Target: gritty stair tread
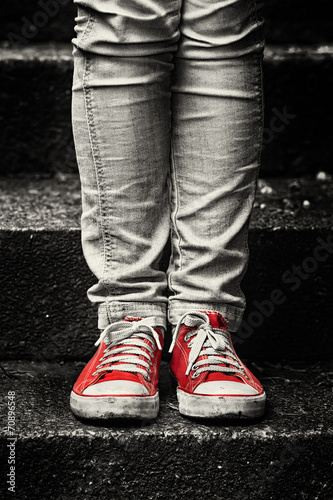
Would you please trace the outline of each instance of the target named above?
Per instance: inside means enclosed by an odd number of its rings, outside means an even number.
[[[33,176],[0,177],[0,201],[2,209],[0,216],[0,230],[28,230],[32,231],[47,230],[71,230],[78,231],[80,227],[81,208],[80,181],[76,174],[67,175],[61,174],[52,178],[37,174]],[[333,227],[333,181],[331,175],[324,181],[318,181],[312,176],[305,176],[300,178],[274,178],[260,180],[250,226],[250,230],[295,230],[328,229]]]
[[[102,423],[93,425],[89,422],[82,422],[74,417],[69,408],[69,395],[73,384],[85,363],[68,363],[64,364],[20,361],[1,362],[1,377],[4,396],[9,391],[16,391],[16,432],[19,440],[57,437],[84,437],[90,439],[102,437],[111,440],[143,439],[148,436],[157,436],[164,439],[172,439],[178,436],[189,436],[207,441],[218,436],[223,437],[224,442],[240,439],[269,441],[278,438],[287,438],[292,441],[312,439],[323,436],[333,438],[332,422],[333,414],[330,398],[333,382],[332,367],[329,362],[286,364],[275,364],[263,363],[248,366],[260,377],[266,392],[268,403],[265,417],[259,422],[244,423],[198,421],[184,418],[179,414],[174,390],[169,380],[168,367],[167,362],[162,362],[160,378],[160,413],[156,420],[139,423],[117,421],[115,425]],[[0,403],[3,423],[5,421],[7,406],[6,397]],[[0,436],[5,437],[8,430],[3,427]]]

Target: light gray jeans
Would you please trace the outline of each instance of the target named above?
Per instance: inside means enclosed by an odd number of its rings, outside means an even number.
[[[78,0],[77,35],[74,39],[73,130],[82,187],[82,241],[85,258],[97,281],[87,292],[91,301],[99,304],[99,329],[128,315],[141,317],[156,316],[161,325],[166,325],[167,313],[172,326],[184,313],[195,310],[212,310],[221,312],[227,318],[231,332],[238,329],[246,305],[240,285],[248,263],[248,226],[253,204],[260,161],[262,134],[262,58],[263,54],[262,19],[255,0]],[[159,261],[170,234],[172,253],[167,274],[159,270]]]

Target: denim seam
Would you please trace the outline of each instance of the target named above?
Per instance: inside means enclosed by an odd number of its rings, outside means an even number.
[[[105,303],[105,311],[108,323],[110,324],[114,321],[114,317],[120,315],[124,316],[136,314],[140,311],[149,313],[149,315],[163,315],[166,322],[166,304],[160,304],[148,302],[136,302],[134,303],[128,302],[122,303],[113,301]],[[142,316],[142,313],[139,314]]]
[[[236,307],[230,304],[228,304],[217,302],[212,302],[208,301],[203,304],[209,304],[210,310],[215,310],[223,308],[223,309],[232,311],[233,315],[238,318],[242,318],[244,312],[242,308]],[[183,303],[178,305],[173,303],[171,309],[175,311],[184,309],[184,305]],[[188,303],[198,304],[197,302],[185,302]],[[220,307],[211,307],[215,305]]]
[[[177,248],[179,256],[179,263],[178,270],[180,271],[182,268],[182,260],[181,237],[179,231],[177,227],[177,216],[179,209],[179,204],[180,196],[179,191],[177,185],[177,175],[174,154],[174,148],[173,139],[171,136],[171,194],[173,190],[174,196],[174,202],[175,204],[174,215],[172,214],[173,210],[170,210],[172,226],[171,224],[171,228],[172,232],[177,238],[171,238],[172,256],[174,251],[172,239],[176,239]],[[175,262],[173,257],[173,264],[174,270],[170,273],[169,278],[169,287],[171,292],[175,293],[172,283],[173,274],[175,273]]]
[[[89,9],[88,13],[88,20],[85,28],[80,39],[79,41],[78,39],[77,46],[82,50],[84,50],[84,45],[83,43],[86,38],[87,40],[87,38],[90,33],[92,29],[94,18],[94,17],[91,11]],[[88,6],[84,4],[83,4],[85,8],[87,8],[88,10]]]
[[[148,309],[152,307],[161,311],[165,309],[166,308],[166,304],[164,303],[160,303],[148,301],[142,301],[134,302],[128,301],[124,302],[120,301],[110,301],[107,305],[112,309],[121,311],[126,310],[129,306],[133,307],[134,310],[138,308],[141,308]]]
[[[104,180],[102,172],[102,164],[99,149],[97,145],[97,137],[94,120],[92,97],[92,90],[89,86],[88,81],[91,72],[92,60],[90,56],[85,53],[85,69],[83,77],[83,90],[85,98],[86,113],[90,143],[94,165],[98,190],[99,209],[100,217],[100,224],[102,232],[102,243],[103,247],[101,253],[103,256],[103,261],[102,276],[105,276],[105,270],[108,259],[106,257],[106,245],[111,244],[111,238],[106,235],[104,221],[108,214],[107,213],[105,208],[107,204],[104,193],[105,180]],[[90,12],[89,15],[88,25],[84,34],[86,39],[91,30],[94,18],[94,17]],[[109,294],[111,292],[109,288],[103,280],[102,284]]]

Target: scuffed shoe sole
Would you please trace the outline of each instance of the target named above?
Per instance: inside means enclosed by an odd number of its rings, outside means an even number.
[[[264,414],[266,401],[266,397],[265,393],[255,396],[217,396],[190,394],[185,392],[178,388],[177,391],[177,397],[179,404],[179,411],[182,415],[190,417],[199,418],[253,419],[261,417]]]
[[[152,396],[88,396],[78,395],[72,391],[70,398],[70,404],[72,412],[79,418],[88,419],[98,419],[102,420],[126,418],[131,419],[153,419],[157,417],[159,409],[159,396],[158,392]]]

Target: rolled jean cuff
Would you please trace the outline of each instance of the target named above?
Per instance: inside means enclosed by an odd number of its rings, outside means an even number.
[[[219,312],[227,320],[230,333],[231,332],[236,332],[240,326],[244,314],[244,310],[228,304],[212,303],[197,303],[173,300],[170,302],[168,314],[169,321],[173,327],[177,324],[182,315],[195,311],[204,311]]]
[[[154,316],[156,319],[156,326],[163,327],[166,331],[167,323],[167,303],[133,302],[125,302],[107,301],[99,305],[98,312],[98,328],[101,330],[105,329],[108,325],[115,322],[124,320],[126,316],[145,318]]]

